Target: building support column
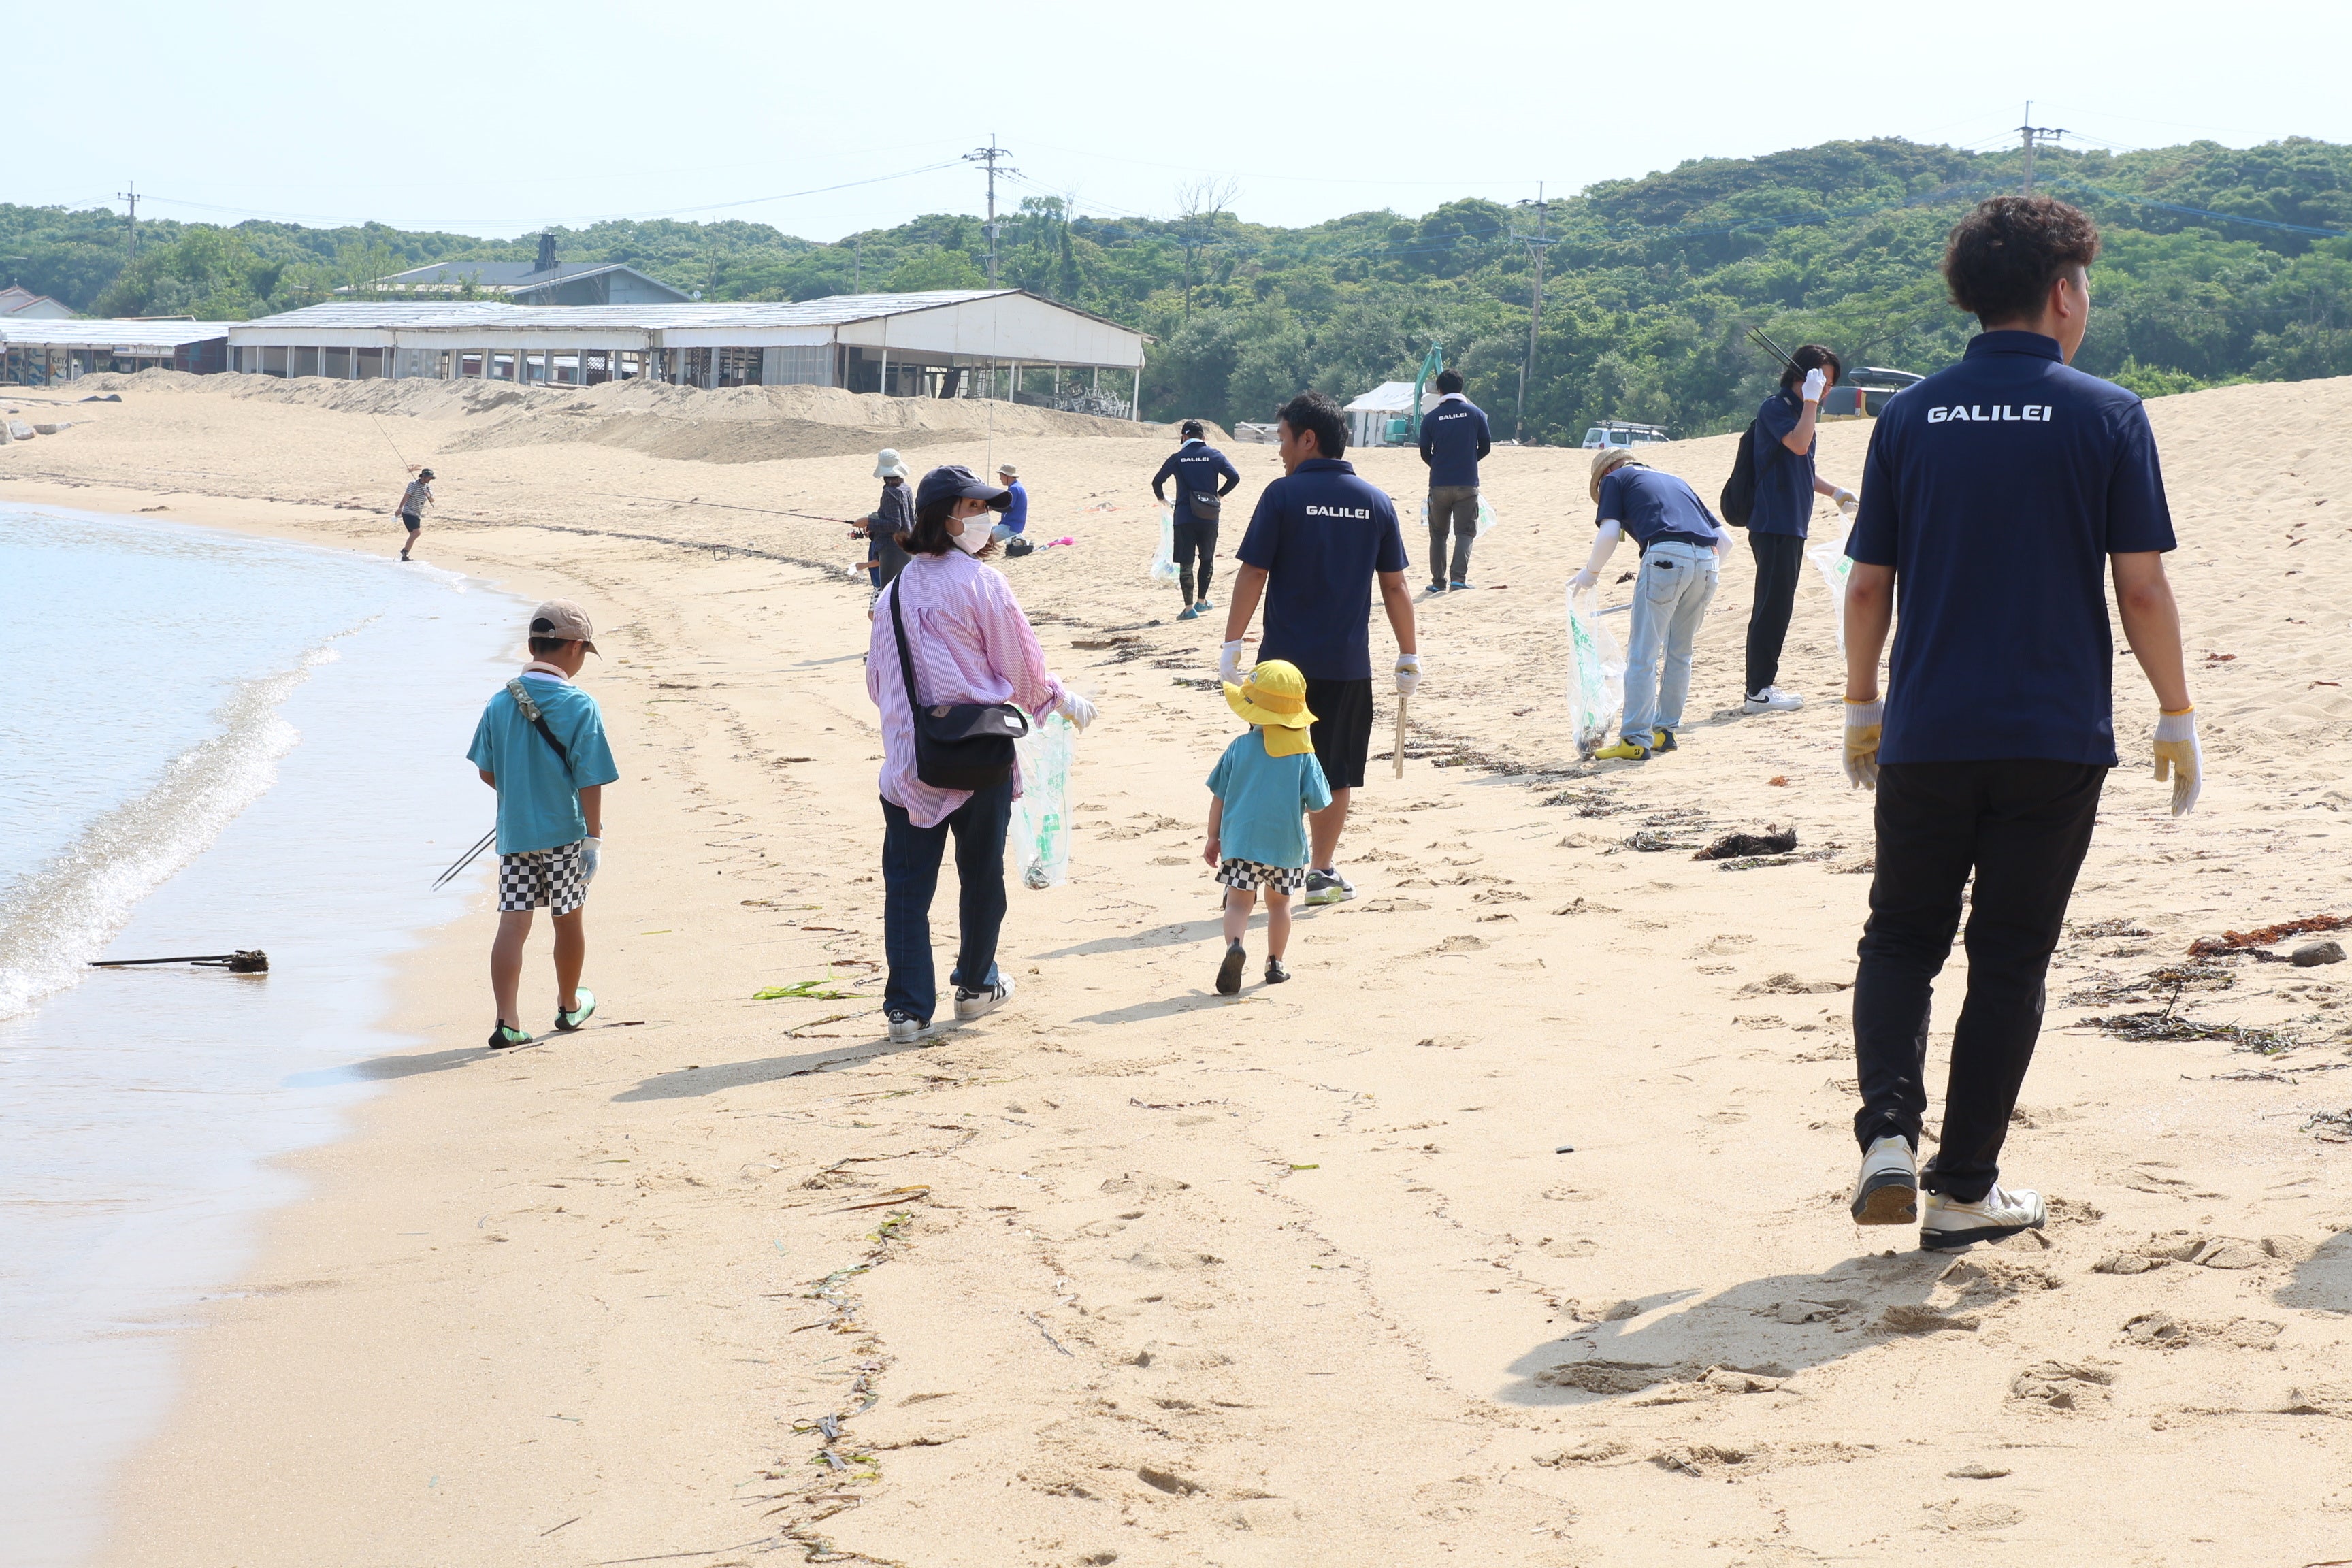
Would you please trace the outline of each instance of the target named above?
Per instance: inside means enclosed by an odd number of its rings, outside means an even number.
[[[1139,363],[1135,371],[1134,379],[1134,395],[1130,408],[1130,419],[1137,422],[1140,422],[1140,378],[1142,366]]]

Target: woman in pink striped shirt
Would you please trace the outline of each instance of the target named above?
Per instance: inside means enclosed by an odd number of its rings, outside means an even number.
[[[937,996],[929,914],[949,836],[955,839],[961,945],[952,980],[958,1022],[975,1020],[1003,1004],[1014,988],[994,962],[1005,906],[1004,859],[1011,804],[1019,790],[1019,778],[980,792],[935,788],[918,778],[914,727],[892,621],[893,605],[905,624],[917,691],[925,705],[1017,703],[1040,718],[1057,711],[1082,731],[1094,716],[1093,706],[1055,680],[1007,580],[980,559],[995,552],[991,514],[1010,505],[1010,491],[980,480],[961,465],[927,473],[916,494],[914,527],[901,541],[911,559],[876,604],[866,668],[867,690],[880,711],[885,754],[878,784],[886,824],[882,866],[886,887],[885,942],[888,969],[884,1005],[893,1043],[915,1043],[929,1031]]]

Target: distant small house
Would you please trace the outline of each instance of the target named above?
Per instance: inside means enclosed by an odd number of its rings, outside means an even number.
[[[336,290],[342,296],[390,295],[403,297],[471,296],[519,304],[577,306],[690,302],[693,296],[620,263],[558,263],[553,235],[541,235],[538,258],[534,262],[454,261],[431,264]]]
[[[100,372],[130,374],[152,367],[198,374],[217,374],[226,369],[229,323],[184,319],[34,319],[22,313],[0,317],[0,382],[20,385],[53,385]]]
[[[1413,412],[1413,382],[1392,381],[1384,383],[1345,405],[1344,411],[1349,417],[1349,446],[1360,447],[1402,444],[1418,444],[1418,420]],[[1391,440],[1388,432],[1391,420],[1409,418],[1407,439],[1402,443]],[[1421,412],[1433,408],[1439,395],[1432,387],[1423,391]]]
[[[58,320],[72,319],[76,313],[62,302],[44,295],[37,295],[19,286],[13,284],[0,290],[0,318],[16,318],[26,320]]]

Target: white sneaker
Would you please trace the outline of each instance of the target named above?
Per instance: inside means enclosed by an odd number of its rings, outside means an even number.
[[[1768,687],[1761,691],[1746,696],[1743,706],[1744,712],[1750,715],[1770,712],[1794,711],[1802,708],[1804,700],[1801,695],[1785,692],[1775,687]]]
[[[2042,1194],[2028,1189],[2007,1191],[1996,1183],[1981,1201],[1965,1204],[1940,1194],[1928,1193],[1922,1219],[1921,1247],[1933,1250],[1953,1249],[1979,1242],[1995,1241],[2027,1230],[2042,1228],[2047,1215]]]
[[[1850,1204],[1853,1219],[1857,1225],[1907,1225],[1916,1222],[1918,1192],[1914,1152],[1906,1140],[1897,1133],[1875,1140],[1864,1154]]]
[[[1013,994],[1014,987],[1013,980],[1001,975],[993,987],[976,992],[958,986],[955,995],[955,1014],[959,1023],[972,1021],[983,1016],[1001,1006]]]
[[[887,1015],[889,1040],[894,1044],[912,1044],[919,1042],[929,1031],[930,1025],[904,1013],[892,1012]]]
[[[1342,874],[1333,870],[1311,870],[1305,882],[1303,902],[1311,906],[1327,905],[1352,900],[1357,897],[1357,890]]]

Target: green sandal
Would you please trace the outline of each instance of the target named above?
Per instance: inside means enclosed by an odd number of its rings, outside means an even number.
[[[573,1032],[581,1028],[594,1012],[597,1004],[595,996],[587,987],[576,987],[578,1007],[569,1011],[559,1009],[553,1026],[559,1032]]]

